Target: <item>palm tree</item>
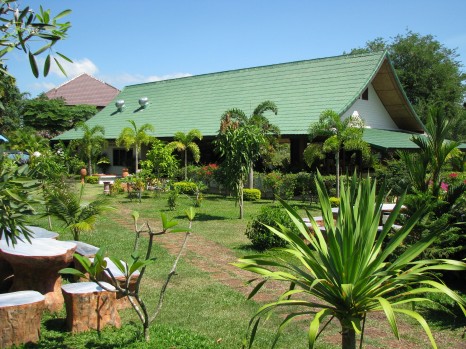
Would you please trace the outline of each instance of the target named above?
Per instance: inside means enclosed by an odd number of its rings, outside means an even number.
[[[151,140],[151,136],[146,132],[154,132],[155,130],[152,125],[147,123],[142,125],[138,128],[134,120],[127,120],[131,123],[132,127],[125,127],[121,132],[116,142],[117,146],[123,145],[128,151],[134,145],[135,159],[135,171],[137,174],[138,170],[139,154],[143,144],[148,144]]]
[[[422,316],[414,310],[413,304],[420,302],[431,302],[424,294],[444,294],[459,304],[465,314],[466,301],[438,280],[434,274],[439,270],[466,270],[466,263],[452,260],[416,260],[434,241],[439,231],[432,231],[424,239],[408,247],[405,252],[393,260],[393,251],[399,247],[428,208],[424,207],[412,215],[401,229],[393,232],[391,228],[397,217],[402,206],[404,196],[400,199],[380,233],[378,229],[384,194],[375,195],[376,185],[368,179],[357,180],[356,176],[342,191],[338,219],[334,222],[329,197],[319,173],[317,183],[325,229],[325,237],[313,217],[309,217],[314,233],[310,234],[300,215],[283,201],[285,208],[299,231],[300,235],[284,227],[279,230],[269,227],[270,231],[287,242],[289,247],[280,250],[290,257],[283,258],[273,254],[252,255],[239,260],[236,266],[265,277],[252,291],[250,297],[254,296],[267,281],[274,280],[287,283],[289,288],[277,301],[262,306],[250,321],[251,335],[250,344],[252,344],[261,317],[277,308],[292,309],[278,329],[274,344],[286,326],[297,316],[309,316],[309,329],[307,334],[310,348],[314,348],[316,340],[325,327],[323,323],[325,318],[338,320],[342,329],[342,349],[356,349],[356,333],[360,333],[362,343],[366,316],[370,312],[384,312],[395,336],[399,338],[395,314],[406,314],[420,323],[435,349],[436,344],[428,325]]]
[[[92,161],[96,156],[100,154],[106,143],[106,139],[104,137],[105,132],[105,128],[100,125],[96,125],[91,127],[83,122],[79,127],[83,132],[82,138],[74,141],[75,146],[77,147],[78,151],[82,152],[82,156],[87,163],[88,170],[88,174],[92,176]]]
[[[55,188],[51,190],[45,195],[48,208],[47,214],[50,214],[56,217],[64,223],[66,227],[70,229],[74,240],[79,241],[81,233],[93,230],[97,216],[106,210],[110,209],[110,207],[106,205],[106,200],[99,199],[83,205],[82,199],[84,191],[84,184],[81,184],[80,194],[78,195],[74,192],[65,186]]]
[[[277,144],[276,140],[280,135],[280,131],[277,125],[271,124],[264,114],[268,111],[272,112],[277,116],[278,109],[275,103],[267,100],[261,103],[255,108],[250,117],[247,117],[245,113],[242,110],[235,108],[227,110],[222,116],[221,119],[220,133],[222,133],[229,127],[237,128],[247,125],[253,125],[259,128],[265,136],[265,141],[261,148],[261,153],[263,153],[270,150],[270,148],[275,148]],[[253,163],[251,163],[249,173],[249,188],[253,189]]]
[[[172,142],[167,145],[169,148],[184,152],[184,179],[187,180],[187,158],[188,150],[190,150],[196,163],[200,161],[200,150],[198,146],[194,141],[196,138],[202,141],[202,136],[201,132],[197,129],[192,129],[186,134],[182,132],[176,132],[174,136],[175,141]]]
[[[447,161],[454,154],[454,150],[461,144],[459,142],[449,141],[445,138],[452,132],[452,126],[447,118],[444,110],[437,106],[430,108],[427,117],[427,121],[425,127],[425,136],[414,136],[411,140],[421,149],[416,153],[399,152],[400,156],[407,168],[410,179],[414,187],[422,192],[427,192],[430,183],[432,183],[432,193],[434,197],[438,197],[441,185],[441,173],[444,168]]]
[[[364,123],[357,112],[342,121],[340,115],[334,111],[330,110],[324,110],[321,114],[317,123],[312,124],[309,130],[309,137],[311,142],[318,137],[327,137],[321,148],[311,143],[305,151],[314,152],[330,152],[335,153],[336,173],[337,197],[340,197],[340,152],[343,148],[348,151],[353,150],[361,150],[364,156],[370,155],[370,149],[368,144],[362,140],[364,128]],[[314,156],[312,160],[319,158],[319,156]],[[313,164],[308,163],[308,167]]]

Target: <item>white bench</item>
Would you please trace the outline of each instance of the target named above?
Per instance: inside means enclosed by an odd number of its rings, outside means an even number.
[[[100,175],[99,178],[98,184],[104,184],[104,182],[111,182],[109,183],[114,184],[114,182],[117,178],[117,176],[115,175]]]

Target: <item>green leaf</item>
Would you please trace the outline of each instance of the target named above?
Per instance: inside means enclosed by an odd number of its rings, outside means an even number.
[[[194,207],[190,206],[185,212],[187,217],[189,221],[193,221],[195,217],[196,214],[195,209]]]
[[[65,76],[67,76],[66,72],[58,60],[54,57],[54,60],[57,65],[61,71]]]
[[[399,339],[399,335],[395,317],[392,306],[391,305],[387,300],[381,297],[376,297],[377,301],[378,300],[382,307],[386,315],[388,321],[391,327],[393,333],[397,339]]]
[[[432,334],[429,326],[425,320],[421,315],[414,311],[403,309],[393,308],[393,311],[397,312],[402,313],[409,316],[418,321],[423,328],[429,339],[434,349],[438,349],[434,338]]]
[[[39,72],[36,60],[35,59],[33,54],[29,51],[28,54],[30,65],[32,71],[34,76],[37,78],[39,77]]]
[[[48,74],[50,69],[50,55],[47,55],[44,65],[44,67],[43,74],[45,78]]]
[[[68,63],[73,63],[73,61],[69,58],[66,56],[58,52],[56,52],[56,54],[66,61],[70,62]]]
[[[72,12],[70,9],[66,9],[68,10],[65,10],[61,12],[53,18],[55,19],[53,20],[57,20],[68,15]]]
[[[60,270],[59,269],[58,273],[63,274],[74,275],[79,277],[86,278],[86,275],[80,271],[76,269],[72,268],[65,268]]]

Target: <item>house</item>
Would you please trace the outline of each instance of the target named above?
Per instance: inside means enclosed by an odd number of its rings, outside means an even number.
[[[118,172],[124,166],[130,165],[129,158],[133,155],[115,146],[114,141],[124,127],[130,126],[127,120],[133,120],[139,125],[150,122],[155,128],[154,136],[164,140],[171,140],[176,131],[187,132],[196,127],[205,136],[200,145],[203,157],[200,161],[209,162],[212,147],[210,143],[218,133],[221,115],[228,109],[238,108],[249,114],[260,103],[266,100],[274,101],[278,108],[278,115],[266,115],[273,124],[279,126],[284,141],[290,142],[291,160],[295,165],[299,163],[308,141],[308,130],[311,123],[318,121],[320,113],[327,108],[338,112],[344,119],[357,110],[367,127],[363,138],[377,149],[416,148],[409,139],[413,133],[423,133],[423,126],[405,95],[386,51],[355,55],[346,55],[249,68],[127,86],[101,111],[87,122],[88,126],[101,125],[105,127],[105,137],[110,141],[109,154],[112,167],[109,171]],[[65,140],[81,138],[80,130],[70,130],[55,138]]]
[[[74,106],[77,105],[94,105],[98,110],[102,110],[106,106],[119,94],[120,90],[87,74],[84,73],[68,81],[58,87],[52,89],[44,94],[50,99],[63,98],[66,105]]]

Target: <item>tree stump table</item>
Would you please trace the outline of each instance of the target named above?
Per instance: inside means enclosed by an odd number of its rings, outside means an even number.
[[[5,348],[14,345],[19,345],[27,343],[34,343],[38,342],[40,334],[40,327],[42,314],[45,307],[45,297],[37,291],[19,291],[5,294],[0,294],[0,348]]]
[[[61,278],[57,271],[67,266],[72,262],[76,244],[47,238],[42,239],[31,239],[31,243],[27,242],[19,242],[13,246],[7,245],[5,241],[0,241],[0,255],[12,266],[15,277],[10,291],[33,290],[40,292],[45,296],[45,304],[48,310],[52,312],[58,312],[63,306],[63,297],[61,291]]]
[[[14,275],[13,274],[13,270],[9,262],[3,259],[0,254],[0,293],[4,293],[8,291],[11,287],[13,282]],[[39,227],[33,226],[26,226],[26,228],[30,230],[30,238],[51,238],[56,239],[59,234]],[[22,232],[18,237],[21,241],[27,241]],[[7,240],[3,234],[1,240]]]
[[[104,289],[94,282],[79,282],[64,285],[61,287],[65,302],[66,312],[67,313],[66,322],[68,330],[74,333],[86,331],[93,329],[99,331],[106,325],[111,325],[119,328],[122,324],[117,310],[116,301],[116,293]],[[113,286],[102,281],[102,285],[109,290],[116,290]]]

